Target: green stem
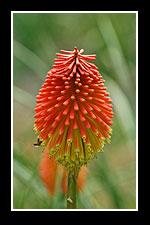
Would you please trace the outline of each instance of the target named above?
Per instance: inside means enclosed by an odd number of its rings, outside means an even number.
[[[68,172],[68,181],[67,196],[67,209],[76,209],[76,201],[77,185],[77,176],[71,172]]]

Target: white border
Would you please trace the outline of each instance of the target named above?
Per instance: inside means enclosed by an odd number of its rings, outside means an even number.
[[[138,212],[138,11],[136,14],[136,208]]]
[[[136,13],[139,11],[10,11],[13,13]]]
[[[11,211],[138,211],[138,11],[11,11],[11,108],[12,106],[11,111]],[[13,14],[15,13],[135,13],[136,15],[136,209],[13,209]]]
[[[15,210],[13,208],[13,14],[11,11],[11,211]]]

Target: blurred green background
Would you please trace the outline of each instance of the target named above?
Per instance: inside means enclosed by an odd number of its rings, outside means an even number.
[[[37,138],[32,129],[34,124],[34,110],[36,103],[36,96],[44,81],[48,71],[52,68],[56,54],[60,49],[71,50],[76,46],[85,50],[84,54],[96,54],[96,59],[94,63],[98,66],[100,72],[106,81],[105,84],[113,101],[115,115],[113,119],[114,122],[112,139],[110,145],[106,144],[104,150],[104,154],[99,154],[97,159],[91,160],[88,166],[88,171],[87,178],[84,190],[78,194],[78,209],[136,209],[136,14],[134,13],[13,13],[13,56],[13,116],[13,209],[62,209],[66,207],[65,196],[62,192],[59,181],[60,177],[58,177],[57,194],[53,197],[49,196],[39,177],[38,167],[42,152],[39,148],[34,148],[33,143],[36,143]]]

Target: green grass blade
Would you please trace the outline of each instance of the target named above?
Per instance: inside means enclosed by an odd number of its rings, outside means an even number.
[[[24,105],[29,108],[33,110],[35,105],[35,99],[31,94],[20,88],[16,86],[14,86],[13,89],[13,99],[19,103]]]
[[[35,54],[29,49],[22,44],[15,40],[13,42],[14,53],[13,51],[15,57],[19,60],[23,62],[26,65],[34,72],[35,72],[36,76],[37,74],[41,80],[44,80],[45,77],[42,75],[40,75],[46,73],[47,69],[48,71],[48,66]]]

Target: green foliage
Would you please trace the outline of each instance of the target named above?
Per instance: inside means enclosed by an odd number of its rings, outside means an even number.
[[[14,82],[13,95],[14,99],[13,106],[13,205],[14,209],[55,209],[66,208],[65,196],[61,190],[61,181],[58,182],[57,193],[53,198],[49,196],[39,177],[38,168],[42,152],[35,149],[33,145],[36,141],[36,136],[32,130],[34,122],[34,109],[36,102],[36,96],[48,72],[54,63],[55,54],[61,49],[71,50],[76,46],[80,49],[85,49],[85,54],[97,54],[95,63],[106,81],[106,85],[113,101],[115,115],[113,119],[114,123],[111,144],[105,146],[104,153],[99,155],[97,159],[92,160],[88,166],[88,171],[87,178],[84,190],[77,196],[79,209],[128,209],[136,207],[136,134],[136,45],[136,15],[133,13],[112,13],[110,14],[98,13],[16,13],[13,16],[13,36],[14,58],[13,84]]]

